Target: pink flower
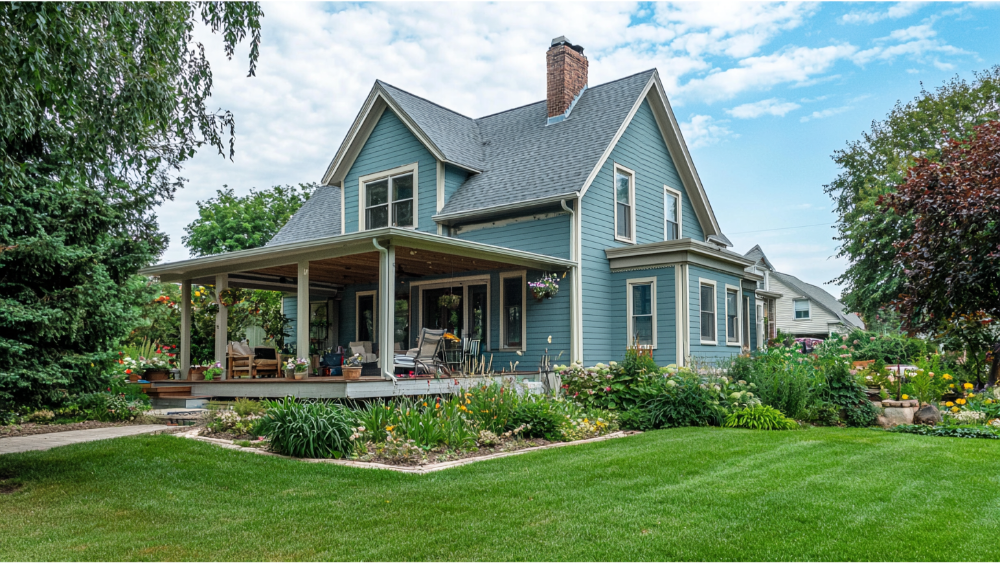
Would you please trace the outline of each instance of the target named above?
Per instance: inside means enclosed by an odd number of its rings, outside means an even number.
[[[876,339],[876,337],[870,337],[870,341],[875,341]]]
[[[842,345],[841,344],[840,349],[842,349],[846,350],[847,348],[847,346],[846,345]]]
[[[609,392],[611,391],[611,387],[610,386],[605,388],[605,392]]]

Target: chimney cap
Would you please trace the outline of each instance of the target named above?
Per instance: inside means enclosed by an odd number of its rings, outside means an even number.
[[[584,50],[582,46],[575,45],[570,42],[565,36],[560,36],[551,40],[551,44],[550,48],[559,45],[564,44],[581,54],[583,54]]]

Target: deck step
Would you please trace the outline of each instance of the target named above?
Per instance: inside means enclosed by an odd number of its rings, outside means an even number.
[[[145,393],[151,397],[160,397],[170,395],[190,395],[192,390],[191,386],[170,386],[166,387],[156,387],[144,389]]]
[[[158,396],[151,396],[151,405],[154,409],[177,408],[204,408],[208,403],[211,396],[205,395],[175,394],[169,394]]]

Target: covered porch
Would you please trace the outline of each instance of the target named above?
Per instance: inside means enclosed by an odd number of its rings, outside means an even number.
[[[379,346],[378,375],[348,384],[341,378],[310,377],[299,381],[281,380],[284,384],[316,389],[309,396],[361,396],[367,393],[353,389],[367,386],[380,397],[386,384],[397,393],[403,380],[394,373],[393,350],[413,346],[421,328],[433,321],[428,305],[435,291],[460,294],[466,303],[481,303],[476,311],[466,304],[447,327],[457,326],[484,339],[481,352],[495,361],[492,372],[538,373],[536,361],[544,353],[539,346],[531,344],[531,363],[526,362],[528,326],[527,313],[540,305],[529,304],[527,279],[542,272],[570,272],[576,265],[568,260],[401,228],[387,228],[161,264],[143,269],[140,273],[181,285],[180,373],[186,378],[191,364],[191,285],[214,285],[217,294],[228,287],[282,291],[286,296],[286,316],[293,319],[290,337],[296,357],[307,358],[319,340],[333,349],[350,341],[370,339]],[[198,386],[198,392],[215,396],[269,396],[279,382],[275,380],[239,380],[227,374],[221,382],[160,382],[158,386],[186,385]],[[521,292],[519,340],[516,348],[498,339],[498,333],[508,333],[500,320],[504,286]],[[554,343],[562,350],[572,350],[576,291],[567,291],[557,299],[562,304],[545,310],[544,323],[561,323],[565,328],[565,342]],[[228,309],[220,305],[215,324],[215,360],[226,366]],[[326,307],[330,328],[315,331],[312,323],[318,308]],[[408,309],[402,317],[397,309],[405,297]],[[467,375],[461,367],[454,375],[460,378]],[[426,381],[413,381],[428,388],[435,387]],[[568,353],[560,361],[569,362]]]

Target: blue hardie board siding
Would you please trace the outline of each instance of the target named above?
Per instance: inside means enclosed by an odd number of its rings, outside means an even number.
[[[657,340],[654,358],[659,365],[667,365],[676,362],[676,313],[675,290],[675,267],[615,272],[611,274],[611,290],[606,299],[610,316],[600,320],[608,339],[603,341],[595,338],[590,342],[585,342],[585,349],[589,353],[592,349],[596,356],[605,358],[599,361],[622,360],[628,343],[628,313],[627,309],[628,279],[656,277],[656,312]],[[586,309],[583,317],[587,317]]]
[[[418,162],[418,230],[437,233],[437,226],[432,218],[437,209],[436,204],[437,193],[436,182],[436,159],[412,134],[391,110],[386,109],[380,118],[345,178],[344,188],[345,206],[345,233],[355,232],[359,230],[359,214],[358,207],[359,185],[358,181],[360,177]]]
[[[586,193],[582,203],[582,252],[584,361],[588,364],[619,358],[624,352],[623,343],[627,339],[624,321],[618,327],[608,320],[618,315],[622,320],[625,316],[623,303],[619,313],[613,310],[613,301],[619,293],[624,300],[624,290],[614,283],[605,252],[605,248],[625,245],[614,239],[614,164],[619,164],[635,172],[637,244],[662,241],[664,230],[664,184],[682,193],[682,236],[703,241],[703,232],[657,125],[648,101],[644,101]],[[665,335],[676,333],[674,324],[659,333],[660,343],[657,352],[657,360],[665,354],[676,356],[675,346],[670,350],[661,342]],[[674,293],[673,282],[666,284],[658,281],[658,293]],[[630,272],[627,278],[643,276],[641,272]],[[658,302],[658,313],[663,309]]]
[[[449,199],[466,180],[470,174],[453,166],[445,164],[445,203]]]
[[[566,259],[570,259],[570,214],[560,214],[555,216],[538,219],[527,218],[520,222],[459,232],[456,237],[461,239],[557,257]]]
[[[740,353],[741,348],[737,346],[726,345],[725,307],[725,284],[740,288],[740,279],[736,276],[697,266],[689,266],[689,299],[691,327],[690,331],[691,337],[690,348],[691,356],[708,359],[719,359]],[[702,345],[700,341],[701,330],[700,299],[700,286],[699,279],[708,279],[716,282],[716,331],[717,345]]]

